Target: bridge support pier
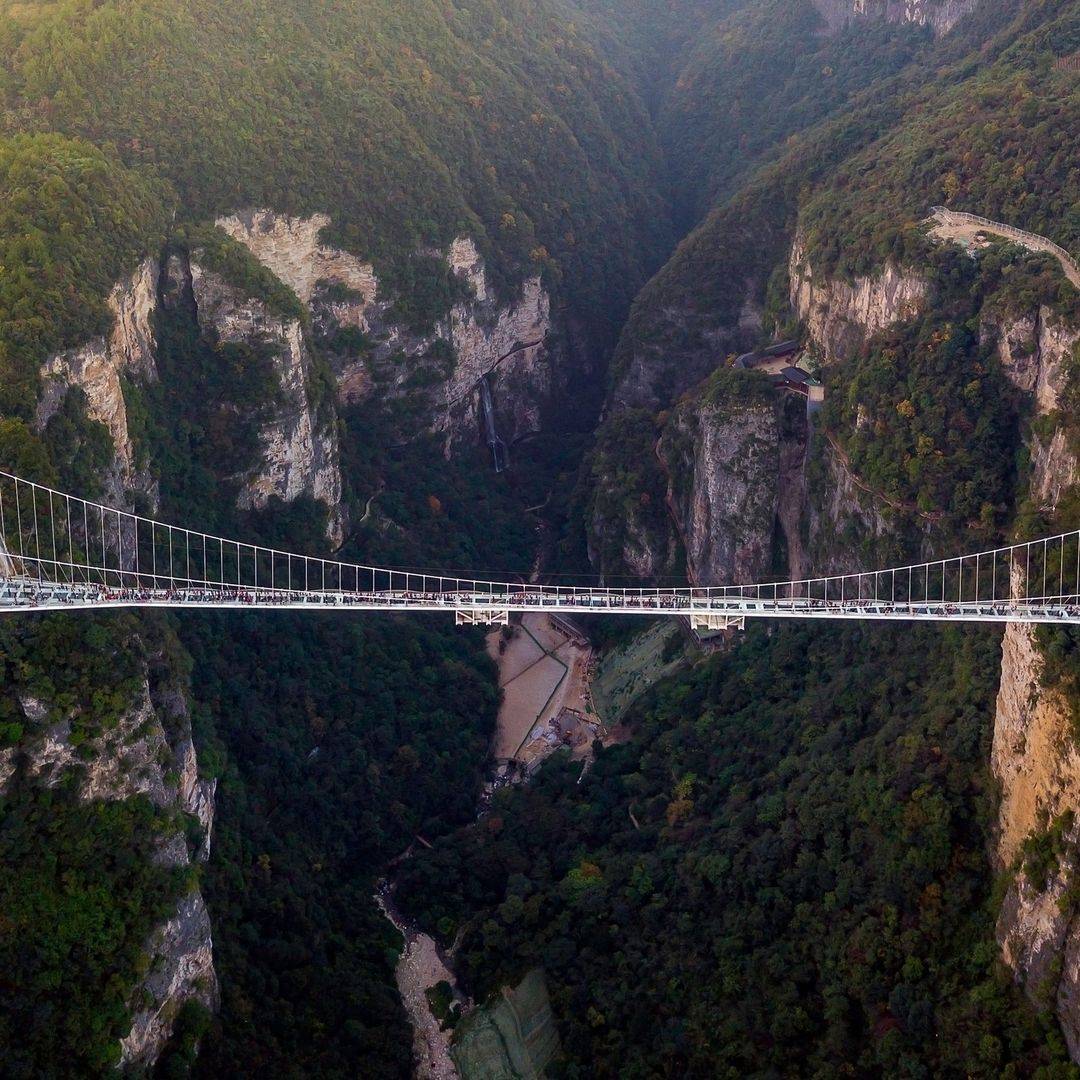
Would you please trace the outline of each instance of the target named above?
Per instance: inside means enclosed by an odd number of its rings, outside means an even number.
[[[692,630],[712,632],[728,630],[745,630],[745,618],[718,614],[692,612],[689,617]]]
[[[509,610],[494,608],[490,609],[458,610],[455,613],[455,625],[460,626],[507,626],[509,621]]]

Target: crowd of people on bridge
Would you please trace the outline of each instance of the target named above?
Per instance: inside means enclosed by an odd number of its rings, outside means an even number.
[[[393,607],[420,609],[509,609],[548,606],[595,610],[747,612],[808,612],[825,615],[900,615],[961,618],[971,616],[1007,619],[1037,610],[1054,618],[1080,619],[1080,596],[956,601],[856,597],[840,600],[794,595],[760,596],[755,587],[747,587],[741,596],[736,586],[728,594],[714,595],[704,590],[620,592],[523,588],[505,592],[449,591],[414,592],[408,591],[287,590],[223,584],[118,586],[89,582],[56,582],[27,580],[8,580],[0,590],[0,602],[9,606],[88,605],[296,606]]]

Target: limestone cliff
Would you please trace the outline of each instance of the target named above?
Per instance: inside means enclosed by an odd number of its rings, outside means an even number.
[[[615,358],[614,384],[609,398],[608,413],[633,408],[660,409],[704,379],[730,356],[748,351],[760,343],[765,332],[760,298],[765,286],[764,280],[752,275],[735,286],[743,301],[730,320],[713,311],[700,312],[668,302],[659,310],[646,314],[635,312],[620,341]]]
[[[855,21],[866,19],[879,19],[896,23],[906,23],[932,27],[936,33],[947,33],[965,15],[979,5],[982,0],[812,0],[831,30],[838,30]]]
[[[862,483],[835,447],[826,440],[821,443],[819,456],[815,463],[815,481],[808,495],[805,516],[806,547],[810,554],[808,560],[815,574],[857,573],[871,566],[889,565],[895,554],[891,546],[896,532],[896,510]]]
[[[1071,844],[1040,889],[1018,864],[1025,839],[1041,833],[1065,811],[1080,812],[1080,760],[1066,700],[1043,680],[1044,666],[1032,628],[1013,624],[1003,637],[1001,677],[994,724],[991,768],[1002,789],[994,856],[996,867],[1015,871],[999,916],[997,934],[1004,958],[1033,1000],[1054,1005],[1073,1057],[1080,1059],[1080,926],[1074,918],[1074,904],[1063,902],[1079,867],[1071,852],[1080,832],[1067,838]],[[1028,494],[1034,509],[1053,515],[1063,497],[1074,492],[1080,470],[1060,408],[1080,330],[1045,306],[1019,313],[1010,308],[1008,296],[988,303],[980,315],[982,343],[994,349],[1006,375],[1030,400],[1033,419],[1024,432],[1030,461]],[[800,237],[795,239],[789,264],[792,306],[805,324],[811,346],[825,363],[856,356],[873,334],[920,315],[928,299],[927,281],[916,272],[887,264],[879,273],[850,281],[819,278],[810,264]],[[821,572],[851,571],[889,561],[885,554],[900,517],[932,539],[932,516],[889,502],[854,475],[838,448],[826,440],[818,460],[805,518],[810,561]]]
[[[1040,834],[1065,811],[1080,812],[1080,760],[1068,703],[1054,688],[1044,685],[1044,666],[1032,628],[1011,623],[1004,633],[1000,684],[995,713],[991,767],[1002,789],[994,858],[999,869],[1016,869],[998,918],[997,935],[1005,961],[1035,1001],[1053,1003],[1074,1060],[1080,1057],[1080,930],[1072,904],[1059,902],[1074,882],[1078,867],[1072,855],[1063,856],[1043,889],[1037,887],[1018,863],[1022,845],[1029,836]],[[1031,461],[1030,498],[1038,510],[1053,513],[1062,497],[1076,486],[1078,464],[1061,421],[1060,404],[1067,377],[1067,363],[1080,339],[1080,332],[1042,308],[1033,312],[1005,317],[986,312],[982,327],[983,336],[994,343],[1005,371],[1016,385],[1031,396],[1036,420],[1028,436]]]
[[[760,400],[737,407],[723,401],[696,401],[679,406],[659,443],[658,451],[670,478],[668,501],[683,537],[690,581],[701,586],[758,581],[769,566],[778,496],[780,460],[778,404],[764,396]]]
[[[322,242],[321,237],[330,219],[320,214],[303,220],[260,209],[219,219],[218,226],[246,246],[259,261],[293,289],[311,313],[312,323],[334,369],[341,399],[347,403],[362,401],[377,393],[382,398],[408,395],[423,399],[426,428],[445,433],[448,454],[457,440],[477,438],[478,383],[489,377],[501,436],[509,442],[539,430],[557,387],[576,377],[552,338],[551,300],[538,275],[526,279],[513,298],[503,300],[494,295],[482,258],[471,238],[458,237],[445,252],[428,253],[437,260],[445,260],[467,295],[426,333],[404,326],[395,309],[395,297],[381,285],[371,264]]]
[[[997,921],[997,937],[1005,961],[1035,1003],[1053,1005],[1074,1059],[1080,1058],[1080,931],[1074,905],[1065,901],[1065,893],[1075,885],[1078,866],[1073,854],[1080,830],[1072,829],[1069,853],[1063,856],[1043,887],[1033,882],[1021,863],[1021,845],[1030,836],[1040,834],[1063,813],[1080,809],[1080,758],[1065,699],[1042,685],[1042,662],[1030,628],[1011,623],[1003,639],[1001,678],[995,717],[991,766],[1002,788],[995,859],[999,869],[1015,868]]]
[[[240,477],[241,487],[238,504],[241,508],[262,508],[275,496],[288,503],[305,495],[324,503],[330,512],[328,531],[332,541],[339,542],[343,532],[341,504],[342,489],[336,421],[333,402],[315,403],[312,392],[314,363],[302,320],[278,313],[263,299],[249,296],[216,273],[200,266],[197,251],[188,265],[178,271],[187,274],[201,330],[218,344],[244,344],[268,347],[272,355],[277,386],[276,398],[259,425],[261,447],[257,464]]]
[[[146,948],[152,959],[139,996],[140,1006],[133,1015],[131,1031],[122,1041],[122,1064],[144,1066],[154,1064],[170,1037],[175,1018],[184,1003],[193,998],[212,1010],[218,1005],[218,985],[214,968],[210,914],[197,887],[180,898],[174,915],[151,933]],[[171,762],[169,773],[153,780],[161,785],[162,806],[175,806],[198,820],[201,837],[191,852],[184,837],[176,835],[162,843],[159,858],[164,865],[188,865],[192,860],[203,862],[209,859],[217,780],[200,778],[185,694],[176,686],[161,686],[152,690],[152,706],[161,731],[171,733],[156,758]]]
[[[153,499],[156,487],[148,472],[137,465],[121,382],[122,376],[132,376],[149,381],[156,377],[154,352],[156,347],[153,319],[157,302],[158,264],[156,259],[146,259],[128,279],[116,283],[107,300],[114,321],[110,334],[50,357],[41,371],[41,392],[35,416],[35,427],[42,431],[61,406],[70,387],[79,387],[85,394],[88,418],[105,425],[114,444],[114,459],[102,480],[112,505],[127,505],[130,491],[139,491]]]
[[[1053,511],[1062,495],[1078,480],[1078,462],[1069,445],[1059,414],[1061,399],[1068,378],[1069,364],[1080,337],[1080,330],[1071,326],[1044,305],[1031,312],[1005,316],[985,312],[981,325],[981,336],[994,344],[1005,372],[1013,383],[1032,398],[1035,415],[1047,422],[1035,427],[1028,435],[1032,469],[1030,485],[1031,498],[1038,508]]]
[[[746,411],[722,369],[687,395],[688,404],[678,406],[659,447],[668,477],[671,518],[685,546],[689,571],[700,581],[751,580],[769,565],[773,544],[773,523],[778,521],[785,542],[789,573],[798,577],[811,565],[820,572],[854,571],[895,556],[898,513],[931,531],[929,517],[890,503],[853,474],[842,454],[826,438],[818,440],[811,485],[806,477],[810,429],[802,398],[797,407],[777,392],[771,408]],[[827,363],[856,356],[874,334],[920,314],[927,300],[928,282],[916,272],[887,264],[879,273],[849,282],[814,273],[801,238],[796,236],[789,254],[790,300],[794,313],[804,322],[810,356]],[[647,347],[623,370],[609,406],[613,414],[641,399],[653,407],[671,392],[682,393],[687,368],[669,375],[670,363],[645,377]],[[646,512],[634,506],[621,527],[624,565],[649,575],[670,571],[673,563],[662,531],[646,522]],[[717,351],[701,352],[715,368],[722,363],[724,349],[737,341],[746,345],[761,328],[760,313],[746,307],[732,336],[716,339]],[[590,531],[592,551],[601,550],[600,533],[615,526],[593,521]],[[703,394],[715,403],[703,409]],[[746,477],[737,475],[745,461]]]
[[[890,263],[875,275],[856,278],[850,282],[817,274],[812,267],[801,237],[796,237],[789,259],[790,295],[791,306],[806,326],[810,340],[825,363],[853,354],[875,333],[918,316],[926,301],[928,288],[924,278],[912,271],[902,269]]]
[[[118,721],[90,738],[72,735],[77,717],[64,704],[34,696],[29,690],[16,688],[27,730],[19,745],[0,753],[0,795],[15,781],[50,788],[73,781],[81,800],[121,800],[141,794],[162,810],[181,810],[199,820],[201,839],[191,851],[181,826],[158,837],[155,860],[166,866],[182,866],[208,858],[217,781],[199,778],[185,695],[167,673],[168,662],[160,656],[146,656],[141,663],[142,679]],[[121,1040],[121,1065],[143,1067],[152,1065],[168,1040],[175,1017],[184,1003],[193,998],[212,1008],[216,1005],[218,989],[213,963],[211,928],[205,904],[197,886],[178,899],[174,915],[152,931],[145,945],[149,971],[134,996],[131,1031]],[[139,641],[124,644],[141,652]]]
[[[929,285],[920,273],[888,263],[878,272],[849,281],[814,271],[802,235],[795,235],[788,261],[791,308],[804,325],[809,354],[825,365],[857,357],[874,335],[897,324],[919,317],[927,302]],[[820,573],[854,572],[872,565],[885,565],[904,555],[896,547],[900,519],[928,537],[932,531],[932,517],[886,499],[855,474],[838,446],[826,436],[818,440],[805,507],[803,535],[809,563]]]

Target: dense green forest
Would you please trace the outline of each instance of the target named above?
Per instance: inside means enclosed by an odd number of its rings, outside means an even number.
[[[65,1077],[73,1075],[104,1075],[120,1061],[120,1040],[130,1029],[130,1001],[146,969],[145,940],[153,925],[172,914],[178,898],[196,883],[191,869],[160,866],[155,859],[160,837],[179,824],[141,795],[117,801],[83,801],[78,793],[102,736],[114,730],[140,695],[142,666],[150,655],[176,644],[158,623],[145,624],[125,615],[77,620],[56,615],[38,620],[28,629],[6,620],[0,627],[0,748],[15,750],[15,774],[0,802],[0,954],[4,973],[0,978],[0,1075],[15,1077]],[[67,725],[76,763],[47,786],[24,773],[18,753],[21,740],[56,725]],[[24,703],[30,699],[41,706],[28,715]]]
[[[1074,1076],[1055,1026],[1026,1012],[1000,968],[991,930],[996,901],[985,853],[995,803],[988,771],[988,715],[997,683],[997,635],[984,631],[834,630],[757,627],[735,649],[664,682],[633,710],[631,743],[603,750],[581,785],[578,766],[553,762],[529,789],[501,793],[484,824],[455,833],[404,866],[399,898],[447,942],[464,927],[457,957],[473,991],[482,995],[536,965],[546,968],[567,1056],[556,1075],[571,1077],[844,1075],[1018,1077]]]
[[[623,50],[614,38],[592,33],[588,15],[564,0],[444,5],[428,0],[312,3],[300,0],[187,3],[67,0],[46,5],[0,4],[0,129],[56,131],[111,145],[127,165],[168,180],[186,215],[197,219],[247,206],[270,206],[282,212],[330,214],[333,240],[396,276],[421,245],[444,244],[461,232],[475,236],[503,290],[539,267],[571,285],[571,300],[601,338],[617,330],[620,313],[671,240],[659,153],[638,98],[623,74]]]
[[[419,834],[428,837],[471,817],[498,698],[487,663],[472,637],[409,620],[374,625],[340,617],[186,618],[181,633],[199,673],[195,686],[197,733],[222,751],[223,767],[212,859],[204,890],[214,916],[216,965],[222,984],[223,1006],[198,1059],[197,1075],[224,1076],[263,1070],[275,1076],[349,1075],[362,1060],[372,1076],[408,1076],[411,1039],[391,982],[399,938],[372,903],[376,877]]]
[[[0,407],[5,417],[25,419],[34,407],[39,367],[52,352],[77,345],[108,329],[112,320],[104,302],[114,283],[162,240],[171,204],[164,185],[125,167],[114,152],[56,134],[0,136]]]
[[[68,790],[43,791],[30,788],[0,823],[0,899],[4,914],[4,932],[0,939],[4,975],[0,980],[0,1044],[4,1049],[2,1075],[61,1079],[74,1075],[105,1075],[120,1062],[120,1040],[130,1029],[130,1001],[144,973],[143,946],[151,928],[174,912],[177,898],[190,886],[184,871],[159,867],[153,861],[156,838],[164,823],[149,802],[140,797],[121,802],[81,801]]]
[[[334,424],[342,459],[345,560],[527,578],[542,555],[545,570],[631,580],[627,546],[661,549],[667,574],[683,571],[666,501],[669,480],[654,450],[683,403],[738,407],[769,393],[762,380],[723,369],[728,355],[794,334],[786,261],[798,232],[815,270],[850,278],[895,260],[926,277],[933,315],[886,332],[829,370],[808,479],[820,497],[828,446],[899,509],[889,517],[896,548],[985,543],[1046,521],[1024,498],[1027,408],[994,359],[979,316],[1074,305],[1053,261],[998,247],[975,258],[929,244],[922,222],[933,202],[993,215],[1080,249],[1076,148],[1080,78],[1057,60],[1080,52],[1076,0],[986,3],[948,35],[870,19],[831,35],[811,0],[238,0],[67,0],[0,3],[0,468],[98,496],[114,449],[77,388],[38,423],[39,370],[47,358],[110,330],[109,291],[144,259],[186,254],[305,329],[318,425]],[[211,911],[221,1010],[183,1009],[157,1076],[408,1077],[411,1035],[392,977],[400,941],[372,900],[378,878],[417,835],[432,844],[403,865],[399,900],[446,945],[462,934],[454,962],[479,1001],[536,966],[545,970],[564,1050],[553,1077],[1075,1076],[1053,1016],[1025,1005],[1000,963],[992,931],[1002,889],[987,865],[996,799],[987,763],[1000,637],[993,632],[755,627],[729,651],[685,666],[634,706],[623,743],[600,749],[587,776],[560,756],[474,821],[499,689],[480,634],[424,619],[361,620],[274,612],[44,620],[0,625],[0,750],[14,777],[0,798],[0,1078],[109,1074],[147,966],[146,936],[197,883]],[[453,449],[414,399],[372,397],[331,410],[333,337],[322,339],[297,295],[212,223],[216,215],[257,207],[331,218],[324,239],[373,262],[396,324],[423,332],[469,291],[439,254],[456,235],[475,237],[498,298],[540,272],[580,377],[496,476],[481,441]],[[223,344],[201,331],[191,295],[154,312],[156,379],[122,381],[136,465],[155,481],[163,519],[325,555],[327,506],[308,498],[237,510],[244,473],[259,466],[260,428],[280,402],[271,349],[258,341]],[[191,714],[201,776],[219,780],[210,862],[175,871],[154,860],[162,836],[180,834],[193,851],[198,829],[138,796],[103,803],[76,797],[87,764],[144,690],[178,692]],[[35,781],[20,748],[62,724],[76,761],[55,787]],[[1043,635],[1048,681],[1077,693],[1080,648],[1066,630]],[[1064,818],[1026,853],[1043,880],[1066,842]],[[454,358],[438,341],[410,375],[417,385]],[[569,413],[593,421],[606,379],[608,397],[596,432],[567,434]],[[611,647],[630,631],[605,624],[594,641]],[[832,539],[856,556],[864,536]]]
[[[935,203],[973,212],[1045,235],[1074,251],[1080,244],[1080,196],[1075,143],[1058,136],[1074,127],[1080,107],[1080,86],[1073,72],[1056,68],[1054,61],[1080,50],[1080,14],[1070,4],[1046,2],[1027,6],[1023,18],[1032,29],[1011,40],[994,63],[959,69],[967,77],[952,87],[942,86],[931,108],[911,113],[897,129],[849,160],[830,181],[829,194],[811,202],[804,211],[811,243],[820,266],[854,275],[879,265],[886,257],[908,262],[926,248],[917,224]]]
[[[743,4],[738,11],[715,22],[696,38],[657,117],[667,155],[675,174],[688,179],[678,193],[677,204],[683,224],[694,224],[723,197],[731,194],[761,161],[773,156],[789,137],[835,112],[868,84],[879,86],[894,73],[920,60],[932,38],[928,28],[881,23],[855,24],[834,35],[822,34],[822,17],[810,0],[772,0],[757,4]]]
[[[429,839],[472,818],[498,700],[493,668],[476,637],[432,620],[357,621],[332,615],[212,616],[202,613],[178,620],[178,634],[190,656],[192,710],[202,772],[221,777],[212,857],[203,890],[214,915],[215,965],[222,985],[222,1007],[203,1039],[194,1075],[228,1076],[256,1066],[277,1076],[348,1075],[361,1060],[371,1076],[408,1076],[411,1038],[393,987],[393,963],[400,939],[372,902],[376,882],[388,862],[421,835]],[[385,565],[528,566],[534,529],[523,509],[549,481],[558,458],[541,439],[511,478],[493,487],[486,457],[478,450],[448,464],[426,439],[387,452],[386,411],[374,404],[345,413],[343,451],[355,521],[363,519],[364,492],[378,491],[379,517],[354,529],[341,557]],[[189,312],[179,309],[158,321],[161,381],[146,392],[144,441],[162,470],[163,513],[296,550],[325,552],[325,507],[308,499],[242,513],[224,495],[221,461],[238,463],[253,454],[260,387],[230,378],[214,347],[200,336]],[[188,1068],[191,1059],[178,1040],[160,1067]],[[224,409],[251,421],[240,429],[217,422]]]

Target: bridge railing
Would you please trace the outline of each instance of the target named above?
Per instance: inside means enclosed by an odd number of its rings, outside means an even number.
[[[673,610],[736,611],[766,602],[786,610],[857,609],[943,609],[966,605],[1007,605],[1011,609],[1062,604],[1080,605],[1080,531],[952,558],[873,571],[757,584],[702,587],[616,589],[592,586],[503,582],[343,562],[215,536],[98,504],[0,471],[0,582],[81,593],[96,590],[166,602],[182,593],[182,603],[223,595],[251,597],[256,602],[319,601],[326,596],[400,607],[442,605],[459,607],[524,608],[537,605],[598,610]]]
[[[1032,248],[1055,255],[1071,268],[1076,276],[1080,278],[1080,266],[1068,250],[1046,237],[1020,228],[970,213],[948,209],[947,207],[935,206],[931,208],[932,214],[990,228],[997,232],[1004,234]]]

